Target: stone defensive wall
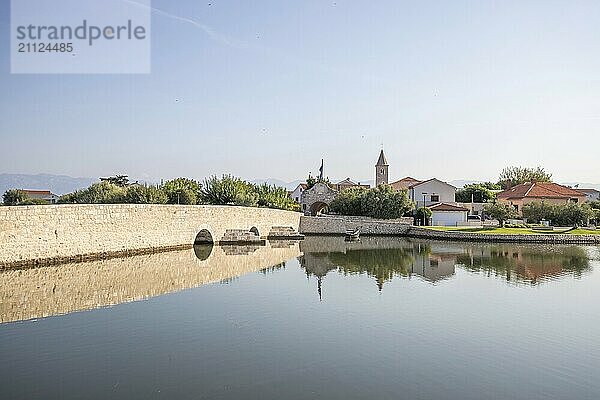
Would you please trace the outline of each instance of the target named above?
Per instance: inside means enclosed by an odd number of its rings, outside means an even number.
[[[258,241],[271,237],[279,237],[298,230],[300,213],[273,209],[230,206],[206,206],[116,204],[112,205],[63,205],[0,207],[0,268],[94,259],[112,256],[139,254],[151,251],[190,247],[196,242],[210,242],[219,243],[223,241],[247,241],[249,234]]]
[[[71,263],[23,269],[9,269],[0,271],[0,322],[7,322],[39,318],[108,306],[145,299],[207,284],[227,281],[249,273],[280,266],[287,261],[300,256],[298,241],[267,241],[266,245],[233,245],[217,246],[205,245],[202,250],[190,249],[92,261],[84,263]]]
[[[404,235],[413,219],[411,218],[406,219],[386,220],[373,219],[364,217],[342,216],[320,216],[316,217],[306,216],[302,216],[300,220],[300,233],[310,235],[310,234],[325,235],[344,235],[347,230],[353,230],[360,227],[361,235]]]

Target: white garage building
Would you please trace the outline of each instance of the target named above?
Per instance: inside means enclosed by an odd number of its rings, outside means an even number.
[[[445,203],[439,203],[427,207],[432,211],[431,224],[434,226],[458,226],[466,224],[467,220],[468,209],[457,205]]]

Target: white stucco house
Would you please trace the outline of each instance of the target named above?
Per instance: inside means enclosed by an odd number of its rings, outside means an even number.
[[[300,183],[294,190],[289,193],[289,197],[296,202],[299,203],[301,202],[301,196],[303,192],[307,188],[307,184],[305,183]]]
[[[432,213],[431,220],[431,225],[436,226],[458,226],[465,225],[467,221],[467,217],[469,209],[455,204],[441,203],[428,206]]]
[[[586,197],[585,201],[587,202],[596,201],[600,200],[600,191],[596,189],[574,189],[577,190],[577,191],[586,195]]]
[[[409,197],[415,202],[417,209],[424,206],[428,207],[438,203],[455,203],[455,195],[457,188],[454,186],[435,178],[427,180],[414,183],[408,187]]]

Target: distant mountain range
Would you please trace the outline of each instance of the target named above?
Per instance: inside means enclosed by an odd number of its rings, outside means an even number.
[[[49,190],[58,195],[69,193],[79,189],[87,187],[97,180],[93,178],[75,178],[64,175],[40,174],[35,175],[23,174],[0,174],[0,194],[3,194],[6,190],[15,189]]]
[[[79,189],[85,188],[99,180],[94,178],[75,178],[64,175],[42,174],[33,175],[27,174],[0,174],[0,195],[10,189],[22,189],[49,190],[58,195],[69,193]],[[251,183],[266,183],[286,188],[288,190],[293,190],[304,180],[296,180],[288,182],[278,179],[270,178],[264,179],[255,179]],[[561,184],[573,187],[579,183],[579,188],[591,188],[600,190],[600,184],[569,182],[565,182]],[[476,183],[481,182],[474,180],[453,180],[448,183],[460,188],[467,184]],[[374,185],[374,180],[361,180],[360,183],[365,184]],[[332,182],[337,182],[343,179],[332,179]]]

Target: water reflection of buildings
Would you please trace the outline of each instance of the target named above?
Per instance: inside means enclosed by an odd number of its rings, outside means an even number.
[[[509,281],[517,282],[521,281],[535,284],[545,281],[568,276],[580,278],[583,273],[591,269],[589,255],[584,247],[569,245],[525,245],[503,244],[492,244],[492,245],[468,247],[466,253],[458,258],[457,262],[463,267],[470,271],[483,272],[489,275],[500,276]]]
[[[535,245],[498,244],[418,241],[399,238],[371,237],[361,238],[360,242],[344,242],[342,238],[332,237],[308,238],[299,245],[303,254],[299,260],[307,275],[316,277],[319,296],[322,295],[323,278],[331,271],[346,274],[365,274],[375,279],[378,289],[381,291],[385,282],[397,277],[409,278],[413,276],[419,276],[425,281],[432,283],[454,276],[457,265],[471,272],[485,271],[488,275],[503,276],[509,281],[523,281],[536,284],[543,280],[571,275],[577,278],[584,271],[590,268],[588,255],[584,248],[577,246],[565,246],[555,245],[547,247]]]
[[[278,242],[274,248],[268,242],[266,246],[201,246],[191,250],[184,250],[78,263],[19,270],[0,271],[0,322],[16,321],[62,314],[139,300],[215,282],[225,282],[250,272],[261,271],[265,273],[282,267],[286,261],[300,255],[298,242]]]
[[[378,289],[381,291],[385,282],[392,280],[395,276],[404,277],[419,276],[430,282],[435,282],[454,275],[457,257],[463,253],[457,253],[460,249],[438,245],[435,253],[432,253],[431,244],[422,242],[413,242],[399,238],[373,237],[363,237],[360,242],[345,242],[343,238],[333,237],[308,237],[299,245],[303,254],[299,259],[301,265],[305,270],[308,276],[314,275],[317,279],[318,291],[321,296],[323,278],[331,271],[335,271],[345,274],[365,274],[375,279]]]

